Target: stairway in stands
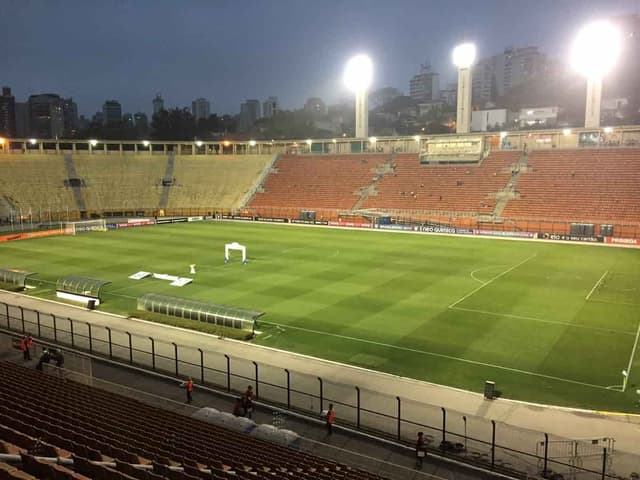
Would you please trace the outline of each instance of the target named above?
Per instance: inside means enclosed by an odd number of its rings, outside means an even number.
[[[511,174],[506,186],[496,194],[496,202],[492,214],[492,218],[500,218],[510,199],[517,198],[517,184],[522,174],[527,173],[528,163],[528,156],[526,152],[523,153],[516,162],[509,167]]]
[[[86,207],[82,190],[83,182],[79,177],[76,171],[75,165],[71,154],[64,154],[64,161],[67,174],[67,178],[68,182],[67,186],[72,189],[77,209],[81,212],[86,212]]]
[[[173,184],[174,174],[175,156],[175,152],[169,152],[167,163],[164,176],[162,180],[162,191],[159,204],[159,209],[163,210],[166,209],[168,203],[170,188]]]
[[[370,185],[360,190],[360,198],[352,208],[351,210],[358,210],[361,206],[370,196],[374,196],[378,194],[376,187],[386,174],[395,172],[394,164],[397,154],[393,153],[385,160],[383,164],[372,169],[372,173],[376,175]]]

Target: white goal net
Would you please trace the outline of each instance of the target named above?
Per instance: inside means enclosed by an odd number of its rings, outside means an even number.
[[[72,222],[65,222],[65,232],[71,235],[75,235],[78,233],[83,233],[97,231],[107,231],[106,222],[104,219],[100,219],[96,220],[91,220]]]

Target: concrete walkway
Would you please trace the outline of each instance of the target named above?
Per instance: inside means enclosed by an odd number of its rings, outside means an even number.
[[[402,437],[406,440],[414,439],[416,431],[424,429],[439,444],[439,431],[442,421],[441,405],[447,408],[447,430],[461,434],[448,437],[449,441],[462,441],[462,415],[466,416],[467,435],[487,442],[491,440],[490,420],[498,421],[496,443],[535,455],[537,442],[543,440],[542,432],[567,439],[615,438],[617,473],[629,475],[640,463],[640,416],[626,415],[606,415],[601,413],[536,405],[504,399],[488,401],[478,394],[264,347],[225,339],[197,332],[85,309],[8,292],[0,292],[0,301],[57,315],[56,329],[70,330],[67,316],[87,324],[75,322],[75,345],[88,349],[87,340],[79,336],[88,334],[88,324],[92,325],[93,351],[107,354],[107,327],[112,328],[113,356],[122,359],[129,359],[128,337],[124,332],[132,333],[133,361],[140,364],[150,364],[150,337],[155,338],[156,367],[167,372],[174,371],[174,341],[177,346],[180,360],[194,364],[180,366],[180,374],[200,378],[200,348],[207,367],[220,371],[206,370],[206,381],[226,386],[226,354],[230,357],[232,376],[231,387],[242,392],[255,376],[255,361],[259,366],[261,382],[267,381],[275,386],[260,385],[260,398],[286,403],[284,389],[286,368],[291,372],[291,387],[300,393],[292,393],[290,401],[293,407],[320,412],[318,397],[319,377],[332,380],[324,382],[323,397],[337,403],[337,416],[355,424],[355,409],[347,406],[356,404],[355,384],[361,389],[361,408],[387,414],[362,413],[361,424],[392,433],[396,431],[397,397],[402,399]],[[41,335],[52,339],[52,318],[41,315]],[[528,465],[531,459],[523,457],[511,459],[512,466]],[[70,335],[58,333],[58,341],[71,344]],[[20,318],[20,309],[10,309],[10,317]],[[35,323],[35,316],[25,311],[25,319]],[[433,429],[425,429],[410,422],[433,426]],[[12,328],[20,328],[19,321],[12,320]],[[478,444],[476,448],[482,450],[485,446]]]

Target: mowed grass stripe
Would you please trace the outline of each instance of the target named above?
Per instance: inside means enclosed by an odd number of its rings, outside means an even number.
[[[374,357],[376,361],[369,366],[388,372],[479,391],[485,378],[497,381],[507,397],[608,409],[623,408],[631,399],[621,392],[603,392],[599,387],[620,383],[619,371],[627,365],[639,319],[633,306],[596,304],[597,290],[588,303],[583,299],[604,270],[625,273],[625,285],[640,279],[640,263],[637,251],[593,247],[479,239],[222,222],[172,225],[0,244],[0,265],[39,271],[39,277],[51,281],[64,274],[82,274],[111,281],[103,307],[122,314],[135,309],[135,297],[146,292],[164,293],[266,311],[265,321],[283,326],[260,324],[265,334],[255,342],[355,364]],[[194,284],[179,289],[157,280],[130,281],[127,277],[140,269],[187,276],[189,263],[198,264]],[[237,258],[226,266],[223,261],[223,244],[234,241],[248,245],[249,265],[241,266]],[[615,292],[616,285],[610,284],[607,299],[624,298]],[[535,253],[536,257],[506,273],[502,273]],[[446,307],[467,295],[455,310]]]

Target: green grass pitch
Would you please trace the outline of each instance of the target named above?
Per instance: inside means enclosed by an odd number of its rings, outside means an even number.
[[[210,222],[141,228],[7,243],[0,245],[0,266],[39,272],[36,278],[51,282],[64,275],[75,274],[111,281],[103,308],[126,314],[135,309],[135,296],[148,292],[165,293],[264,311],[256,343],[473,391],[482,391],[484,380],[493,380],[505,397],[537,402],[608,410],[633,411],[640,377],[640,355],[634,356],[640,324],[640,252],[634,249],[412,234],[221,222]],[[187,276],[190,263],[198,265],[194,283],[183,288],[172,287],[166,282],[149,279],[134,281],[126,277],[140,270]],[[243,266],[237,253],[229,264],[224,263],[224,243],[235,241],[247,245],[249,262]],[[46,284],[33,294],[52,298],[54,285]],[[622,369],[631,369],[626,391],[621,393]]]

